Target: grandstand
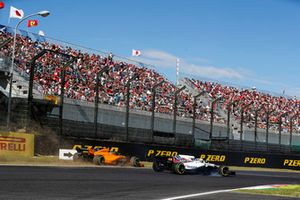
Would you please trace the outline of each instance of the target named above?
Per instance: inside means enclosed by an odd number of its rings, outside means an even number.
[[[220,149],[225,147],[234,150],[268,151],[272,150],[279,152],[294,151],[293,147],[300,141],[299,112],[299,100],[260,92],[255,89],[242,90],[236,87],[228,86],[217,83],[186,78],[180,80],[180,86],[187,87],[177,95],[177,105],[174,106],[176,87],[155,69],[143,66],[125,59],[67,44],[55,40],[51,41],[29,33],[21,31],[17,38],[12,96],[14,101],[14,114],[12,118],[15,123],[22,122],[20,126],[26,126],[32,118],[43,126],[48,126],[57,131],[60,135],[117,140],[127,140],[186,146],[191,146],[195,144],[202,147]],[[0,81],[0,90],[2,99],[8,96],[9,88],[8,80],[9,64],[12,50],[11,31],[8,26],[5,31],[0,33],[0,68],[1,72]],[[47,51],[35,60],[33,82],[33,105],[27,103],[28,94],[31,94],[29,84],[32,59],[45,49]],[[152,103],[153,93],[153,87],[162,81],[162,84],[156,89],[155,108]],[[96,103],[96,88],[99,89],[99,97]],[[7,101],[1,102],[3,113]],[[3,114],[0,122],[5,123],[5,118]],[[200,93],[203,94],[197,99],[193,97]],[[100,76],[99,71],[107,69]],[[153,120],[152,111],[156,112]],[[193,127],[193,118],[196,122]],[[96,87],[98,75],[99,81]]]

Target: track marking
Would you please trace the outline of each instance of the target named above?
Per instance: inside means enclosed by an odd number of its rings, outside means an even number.
[[[241,188],[237,188],[235,189],[220,190],[212,191],[208,192],[198,193],[187,195],[180,196],[167,198],[161,199],[162,200],[170,200],[183,199],[195,197],[207,195],[222,193],[231,192],[233,191],[243,189]]]
[[[214,191],[206,192],[192,194],[179,196],[166,198],[160,200],[171,200],[184,199],[196,197],[202,196],[215,194],[222,193],[232,192],[234,191],[246,189],[247,190],[260,189],[265,188],[269,188],[273,186],[279,185],[281,184],[274,184],[270,185],[264,185],[254,186],[238,188],[222,190],[218,190]]]

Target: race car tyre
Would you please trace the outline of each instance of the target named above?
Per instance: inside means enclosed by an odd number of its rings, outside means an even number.
[[[98,156],[94,156],[93,159],[93,163],[96,165],[98,165]]]
[[[126,158],[121,158],[123,159],[118,160],[117,164],[121,166],[123,166],[127,164],[128,162]]]
[[[140,160],[136,157],[132,156],[134,157],[131,157],[130,162],[131,165],[135,167],[139,167],[140,165]]]
[[[186,170],[184,164],[182,163],[176,163],[175,165],[174,163],[173,169],[175,173],[181,175],[185,174]]]
[[[73,156],[73,161],[75,162],[79,162],[80,160],[80,155],[77,153],[76,152]]]
[[[230,172],[228,167],[224,166],[220,166],[219,169],[219,174],[223,176],[224,177],[226,177],[230,175]]]
[[[93,161],[94,164],[99,165],[104,165],[105,161],[104,157],[100,155],[101,156],[94,156]]]
[[[164,171],[164,167],[159,161],[155,160],[154,160],[152,165],[152,169],[156,172],[163,172]]]

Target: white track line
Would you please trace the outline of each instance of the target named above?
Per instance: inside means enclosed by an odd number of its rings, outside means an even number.
[[[252,189],[262,187],[276,185],[278,184],[272,184],[270,185],[264,185],[254,186],[238,188],[222,190],[219,190],[207,192],[198,193],[186,195],[179,196],[166,198],[160,200],[171,200],[184,199],[196,197],[201,196],[216,194],[220,193],[224,193],[231,192],[244,189]]]
[[[208,192],[198,193],[187,195],[180,196],[167,198],[161,199],[162,200],[169,200],[184,199],[195,197],[207,195],[222,193],[230,192],[241,189],[243,188],[237,188],[235,189],[220,190],[212,191]]]

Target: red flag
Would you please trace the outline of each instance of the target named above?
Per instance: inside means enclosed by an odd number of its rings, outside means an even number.
[[[0,1],[0,9],[4,8],[5,5],[3,1]]]
[[[38,20],[28,20],[28,24],[27,25],[28,27],[37,26],[38,24]]]

